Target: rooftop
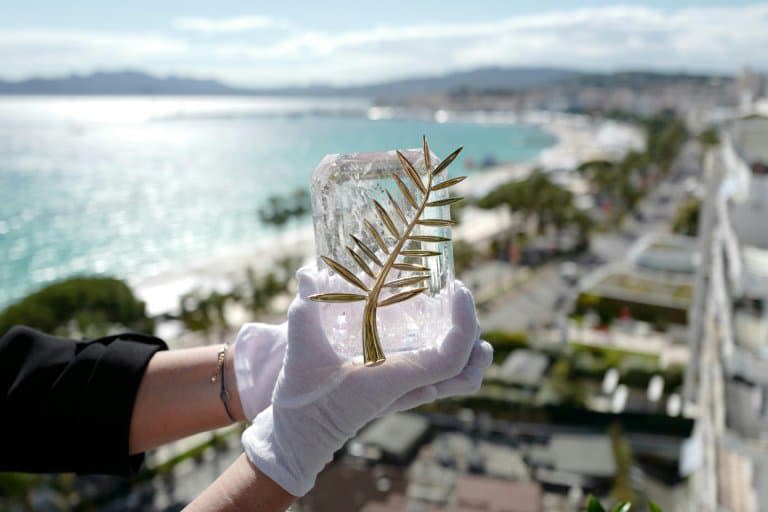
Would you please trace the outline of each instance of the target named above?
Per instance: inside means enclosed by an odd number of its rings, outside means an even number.
[[[532,386],[540,383],[544,375],[549,364],[549,360],[547,356],[540,352],[526,349],[521,349],[513,352],[506,358],[502,365],[499,373],[499,377],[506,381]]]
[[[538,483],[528,482],[512,482],[468,475],[463,475],[456,480],[456,510],[499,512],[539,512],[541,508],[541,488]]]
[[[339,511],[354,510],[362,510],[364,505],[372,505],[386,503],[391,495],[404,494],[407,483],[403,471],[397,467],[382,465],[378,465],[372,470],[369,466],[337,463],[331,463],[319,474],[315,485],[311,492],[299,500],[300,510],[324,511],[329,510]],[[381,510],[372,507],[370,510]],[[401,508],[388,510],[404,510]]]
[[[475,441],[465,434],[459,433],[442,433],[435,438],[431,445],[435,457],[441,465],[453,467],[462,471],[469,471],[482,469],[486,474],[499,478],[517,480],[528,480],[529,476],[527,468],[520,453],[516,450],[503,444],[484,441]]]
[[[429,422],[424,418],[414,414],[398,413],[385,416],[373,422],[358,435],[350,445],[349,450],[352,455],[362,455],[364,449],[372,447],[380,450],[382,455],[391,457],[399,461],[405,461],[414,451],[429,429]]]
[[[691,274],[695,272],[700,260],[698,249],[698,243],[697,238],[677,235],[653,233],[642,238],[636,243],[630,251],[629,259],[637,266],[651,270],[676,273]]]
[[[418,460],[409,466],[408,473],[409,481],[407,491],[407,495],[410,499],[439,504],[443,504],[447,503],[453,490],[457,474],[455,470],[443,467],[433,461],[427,460]]]
[[[533,449],[530,454],[531,462],[535,465],[544,466],[557,471],[604,478],[611,478],[615,473],[616,467],[611,443],[609,437],[602,435],[583,435],[563,434],[552,436],[547,447],[541,447]]]
[[[657,273],[639,271],[616,265],[599,270],[585,281],[583,288],[586,293],[594,294],[610,298],[632,302],[684,309],[688,308],[692,299],[693,288],[690,276],[674,278],[668,275],[661,275]]]

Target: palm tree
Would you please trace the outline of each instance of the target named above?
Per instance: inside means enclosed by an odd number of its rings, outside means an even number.
[[[292,219],[299,219],[307,215],[311,208],[309,192],[302,188],[298,188],[286,196],[272,195],[267,198],[267,204],[258,210],[258,214],[261,220],[264,224],[271,225],[280,228]]]
[[[584,240],[588,239],[588,233],[592,225],[588,215],[575,207],[573,194],[568,190],[556,184],[542,170],[536,170],[524,180],[509,182],[498,187],[479,200],[477,204],[482,208],[492,208],[502,205],[507,206],[511,212],[519,212],[523,218],[524,232],[527,228],[529,219],[534,218],[536,225],[534,231],[539,234],[546,233],[550,228],[555,231],[556,238],[559,242],[563,230],[571,226],[575,226]]]
[[[288,221],[291,216],[291,212],[290,207],[286,205],[282,197],[275,195],[273,195],[267,198],[267,205],[258,209],[258,213],[261,220],[264,224],[271,225],[277,227],[281,227]]]

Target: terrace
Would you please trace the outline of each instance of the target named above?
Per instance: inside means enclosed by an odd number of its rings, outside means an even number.
[[[597,314],[602,325],[610,325],[615,319],[630,318],[650,323],[659,330],[666,330],[670,324],[687,325],[687,311],[693,299],[693,286],[691,276],[683,274],[673,274],[638,270],[626,265],[617,265],[607,267],[588,277],[582,285],[574,313],[579,316],[591,313]]]

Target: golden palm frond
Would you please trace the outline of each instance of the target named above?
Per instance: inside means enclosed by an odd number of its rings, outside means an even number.
[[[380,307],[386,306],[398,303],[412,298],[428,289],[426,286],[421,288],[413,289],[398,293],[387,298],[379,302],[378,305]]]
[[[348,246],[346,246],[347,251],[353,259],[357,264],[360,269],[372,278],[375,279],[375,275],[364,259],[351,248]]]
[[[351,238],[364,254],[375,264],[382,268],[383,264],[380,260],[376,255],[374,251],[370,249],[367,245],[354,235],[351,235]]]
[[[372,236],[378,245],[382,250],[385,254],[389,255],[389,249],[381,236],[373,225],[367,219],[363,221],[366,227],[366,228]]]
[[[446,242],[451,241],[451,239],[447,237],[438,236],[430,235],[410,235],[409,240],[424,242],[429,242],[433,243]]]
[[[411,192],[400,178],[399,176],[393,175],[398,187],[406,200],[414,209],[418,209],[418,204],[416,200]]]
[[[359,294],[347,293],[325,293],[323,294],[314,295],[310,298],[315,301],[326,302],[342,303],[360,301],[367,300],[368,296]]]
[[[405,271],[411,271],[418,272],[429,271],[429,268],[422,265],[413,264],[409,263],[392,263],[392,267],[398,270]]]
[[[452,186],[459,183],[464,180],[467,176],[461,176],[446,180],[436,185],[431,189],[434,191],[441,190]]]
[[[310,300],[340,303],[365,301],[363,316],[363,353],[365,365],[377,365],[386,360],[379,340],[377,324],[377,308],[399,303],[415,297],[427,290],[426,286],[405,290],[384,298],[380,297],[383,289],[394,289],[417,285],[428,280],[431,276],[423,274],[387,281],[387,277],[392,269],[404,272],[429,272],[429,267],[397,260],[397,258],[430,257],[440,255],[439,251],[405,248],[407,241],[434,243],[450,242],[451,238],[434,235],[417,235],[411,234],[417,225],[432,227],[449,227],[455,224],[454,220],[421,218],[426,208],[452,205],[463,198],[456,197],[430,201],[430,194],[435,191],[446,189],[462,181],[465,177],[455,177],[435,184],[435,177],[442,173],[456,158],[463,148],[458,148],[433,169],[428,143],[425,136],[422,141],[427,183],[425,184],[415,167],[399,150],[395,152],[406,175],[420,194],[419,200],[398,175],[394,173],[393,177],[405,201],[415,212],[410,218],[389,191],[385,192],[393,208],[394,216],[377,200],[372,200],[374,210],[390,235],[396,240],[391,248],[369,219],[364,220],[364,226],[386,257],[384,261],[357,236],[350,236],[361,253],[348,246],[347,251],[360,269],[374,281],[370,288],[350,270],[331,258],[321,256],[322,260],[335,272],[352,285],[363,290],[366,294],[346,293],[323,293],[310,296]],[[363,256],[378,267],[378,272],[374,272]],[[392,218],[397,217],[403,225],[402,232]]]
[[[430,278],[427,274],[422,276],[418,276],[403,278],[388,282],[383,285],[383,287],[388,288],[395,288],[414,285],[414,284],[418,284]]]

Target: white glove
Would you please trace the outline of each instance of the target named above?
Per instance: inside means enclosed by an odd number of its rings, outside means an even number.
[[[458,375],[441,382],[419,388],[407,393],[394,402],[378,416],[383,416],[391,413],[403,411],[440,399],[455,396],[474,394],[480,389],[485,371],[492,363],[493,355],[493,348],[489,343],[480,339],[475,339],[469,359],[466,365]]]
[[[244,433],[242,439],[247,457],[266,475],[294,496],[302,496],[312,488],[317,475],[342,445],[370,420],[385,413],[408,408],[453,393],[472,392],[479,387],[482,371],[490,362],[492,351],[487,343],[478,341],[479,329],[471,293],[457,281],[453,299],[453,325],[446,337],[430,347],[390,355],[384,364],[372,368],[338,356],[322,330],[318,304],[305,298],[317,291],[317,272],[304,269],[299,272],[299,297],[292,303],[288,316],[288,346],[284,364],[277,381],[272,405],[256,416],[252,425]]]
[[[267,407],[271,402],[276,380],[282,365],[287,343],[287,322],[279,325],[256,323],[244,324],[238,333],[234,345],[234,365],[237,388],[246,418],[250,420]],[[468,363],[459,375],[445,381],[414,390],[396,401],[383,414],[410,409],[422,404],[453,395],[474,393],[481,385],[483,373],[492,360],[492,348],[487,342],[476,340]]]
[[[287,345],[287,323],[272,325],[260,323],[249,323],[243,325],[236,338],[234,349],[234,367],[237,387],[244,413],[247,419],[252,419],[270,404],[276,381],[282,365]]]

